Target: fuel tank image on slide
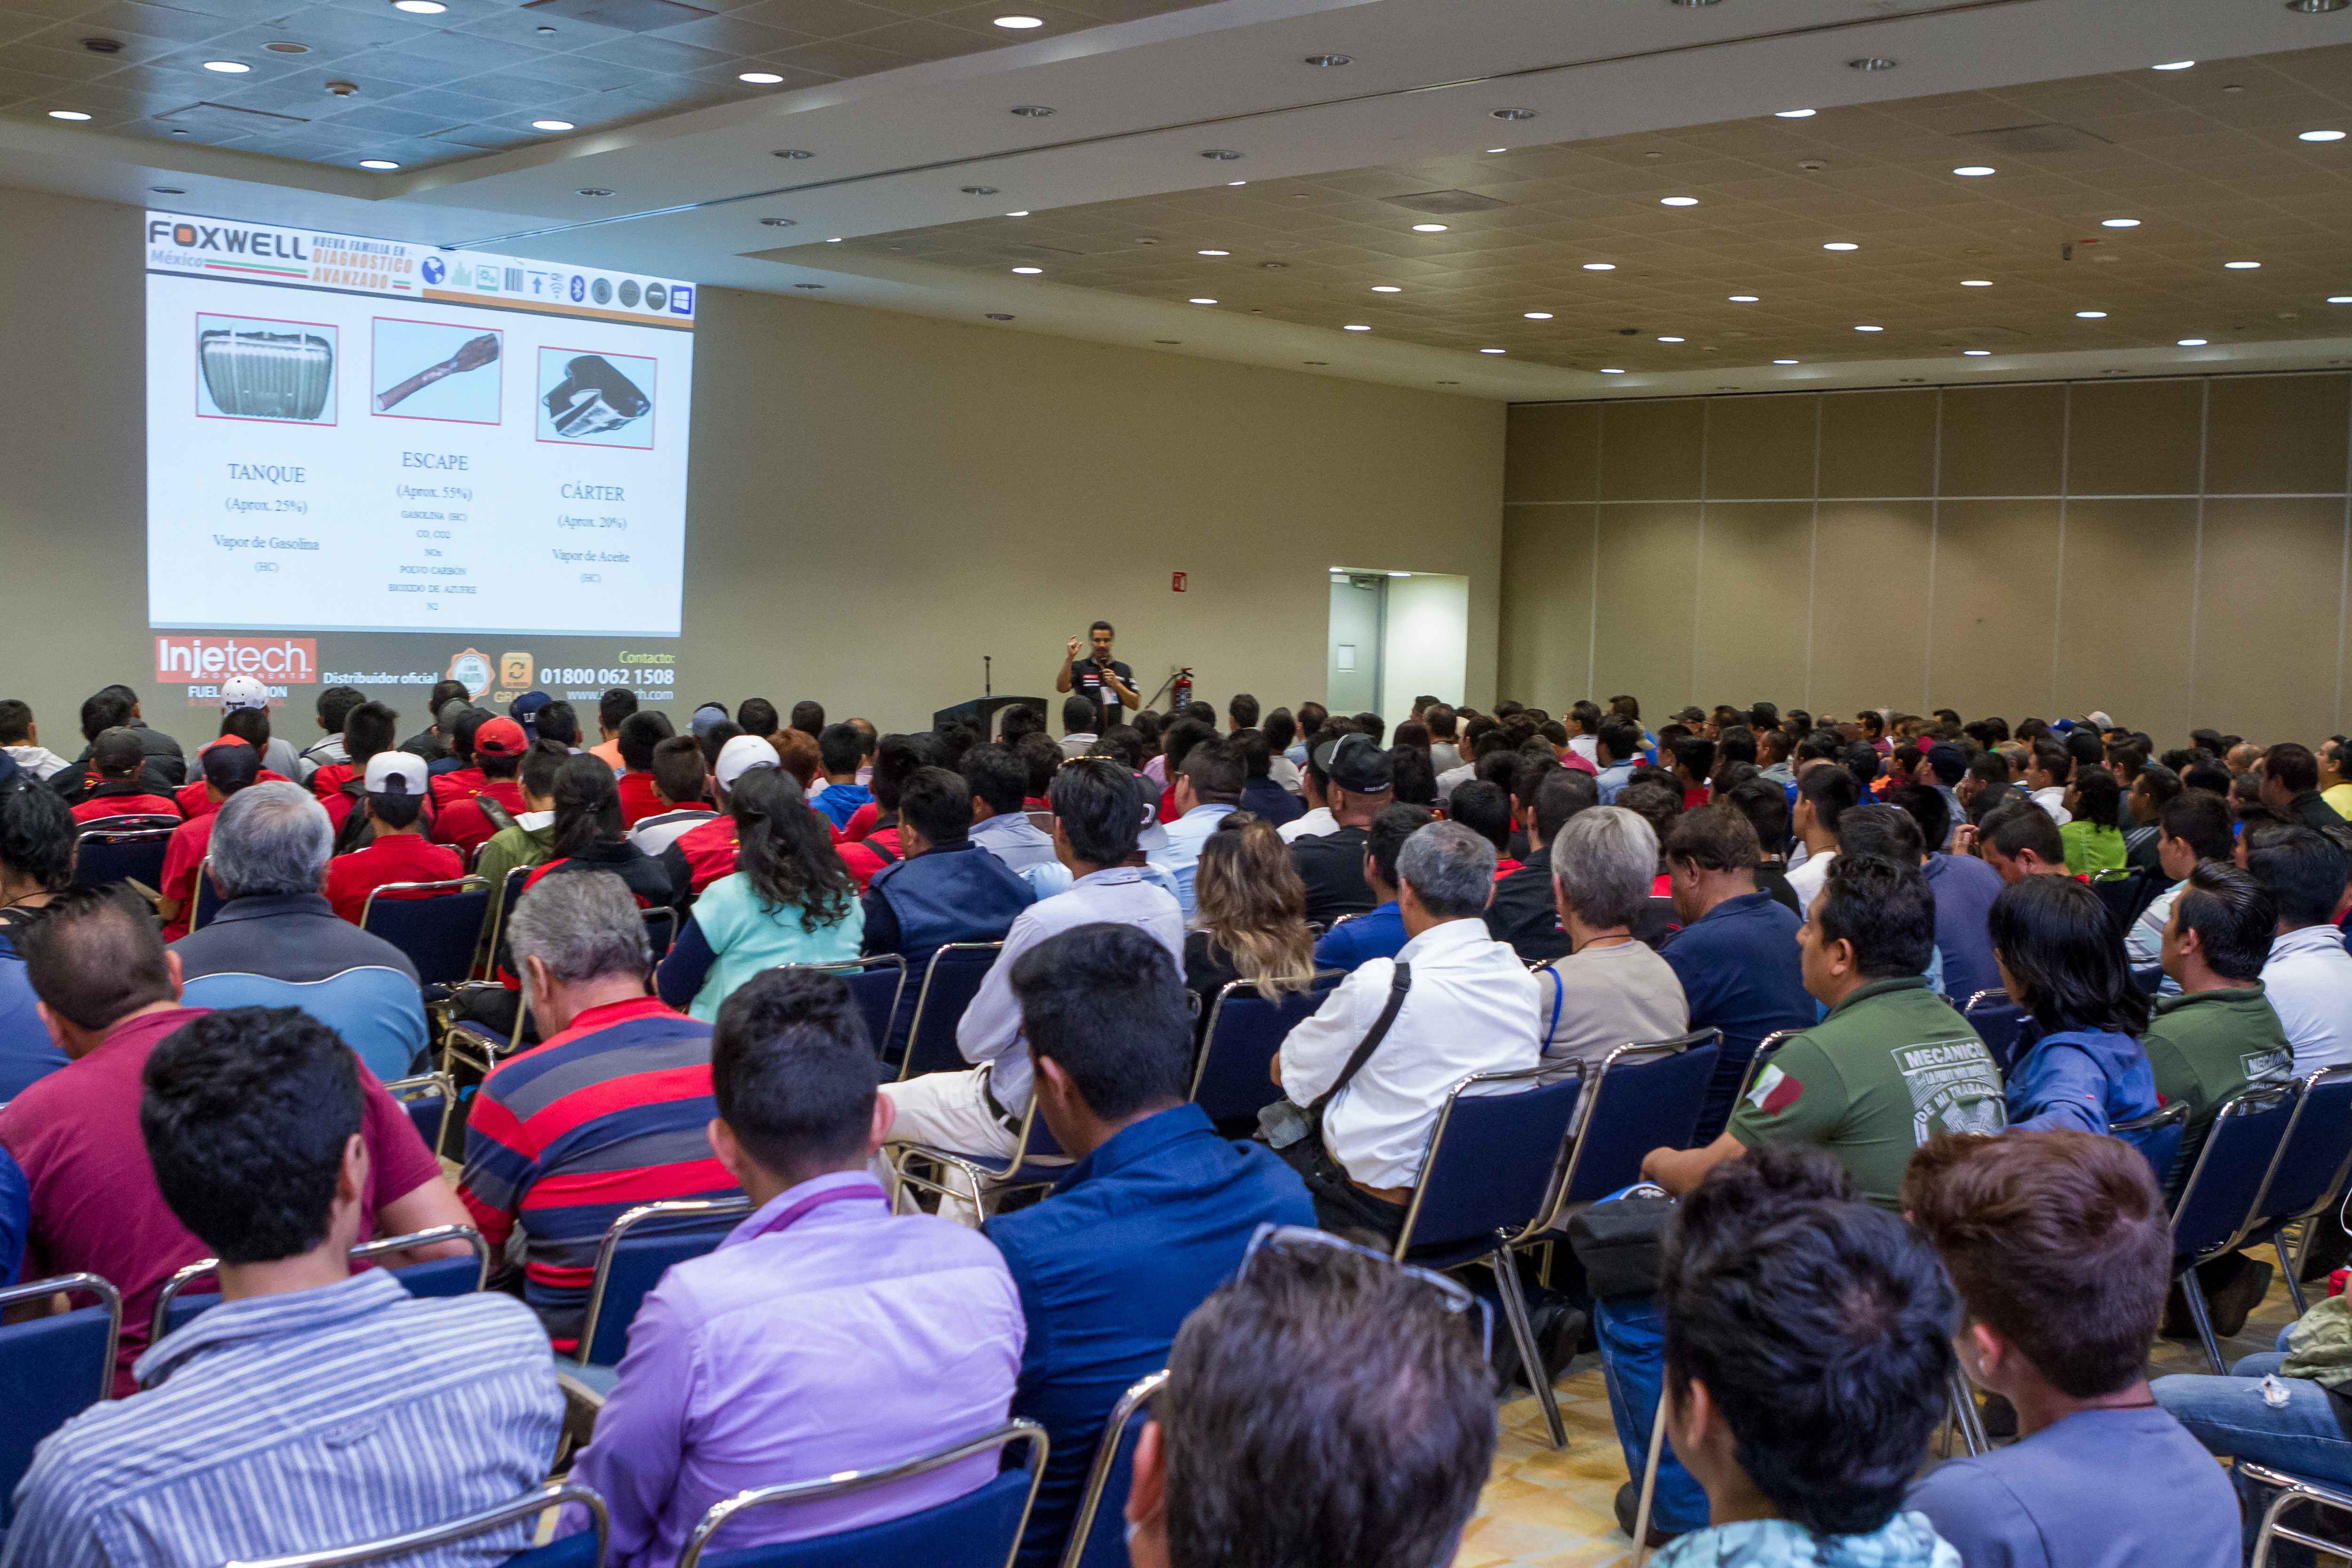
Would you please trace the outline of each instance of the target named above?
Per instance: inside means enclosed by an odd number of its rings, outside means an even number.
[[[217,416],[313,423],[334,423],[333,394],[336,357],[336,328],[322,325],[203,316],[198,321],[198,360],[203,387]]]

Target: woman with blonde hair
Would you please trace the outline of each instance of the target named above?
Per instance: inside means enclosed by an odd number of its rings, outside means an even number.
[[[1200,998],[1203,1028],[1218,993],[1228,984],[1245,980],[1267,1001],[1309,987],[1314,972],[1313,937],[1305,921],[1306,890],[1288,849],[1268,820],[1246,810],[1229,813],[1202,845],[1195,879],[1196,912],[1185,948],[1185,983]]]

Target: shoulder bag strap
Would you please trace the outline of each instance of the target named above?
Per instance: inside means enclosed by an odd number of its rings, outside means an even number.
[[[1389,1032],[1401,1009],[1411,984],[1410,965],[1400,961],[1395,964],[1392,983],[1383,1010],[1333,1084],[1305,1110],[1309,1119],[1319,1118],[1331,1100],[1342,1090],[1366,1064],[1378,1046]]]

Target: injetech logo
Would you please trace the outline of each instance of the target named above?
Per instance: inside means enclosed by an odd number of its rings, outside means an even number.
[[[247,675],[272,684],[311,684],[319,679],[316,638],[158,635],[155,639],[156,658],[155,678],[162,681],[212,683],[237,675]]]

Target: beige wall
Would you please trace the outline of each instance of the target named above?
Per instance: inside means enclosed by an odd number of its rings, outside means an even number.
[[[1492,699],[1506,412],[1501,405],[766,295],[713,289],[700,310],[679,700],[818,697],[836,714],[867,713],[886,728],[927,722],[931,710],[980,693],[982,654],[993,654],[999,692],[1049,692],[1061,645],[1098,616],[1118,624],[1120,653],[1152,687],[1177,661],[1193,666],[1204,699],[1250,689],[1270,707],[1321,695],[1328,565],[1339,563],[1465,574],[1472,583],[1467,692],[1473,701]],[[13,363],[0,382],[0,548],[9,607],[0,617],[0,693],[33,702],[47,743],[71,755],[80,699],[118,679],[148,692],[148,719],[190,740],[213,733],[211,718],[158,698],[146,628],[141,242],[138,208],[0,190],[0,327]],[[382,694],[416,714],[420,692]]]
[[[1558,711],[1577,698],[1633,692],[1653,720],[1686,703],[1769,701],[1838,713],[1866,706],[2063,717],[2098,709],[2170,744],[2201,724],[2265,739],[2324,737],[2343,728],[2351,376],[2336,374],[1793,395],[1515,406],[1509,431],[1498,692]]]

